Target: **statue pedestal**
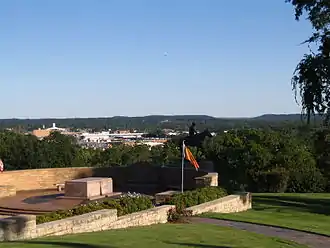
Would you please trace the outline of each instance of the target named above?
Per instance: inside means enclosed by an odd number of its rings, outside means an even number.
[[[71,180],[65,182],[65,194],[64,198],[68,198],[81,199],[91,200],[105,197],[110,195],[113,193],[113,189],[112,178],[92,177],[87,177],[89,178],[84,178]]]

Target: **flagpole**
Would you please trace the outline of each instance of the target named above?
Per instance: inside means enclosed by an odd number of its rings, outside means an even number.
[[[184,188],[184,161],[185,155],[184,157],[185,151],[185,146],[184,141],[183,139],[182,148],[182,157],[181,172],[181,192],[182,194],[184,190],[183,186]]]

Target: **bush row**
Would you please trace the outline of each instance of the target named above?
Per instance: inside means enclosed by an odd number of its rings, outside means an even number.
[[[182,211],[187,208],[193,206],[197,205],[223,197],[227,195],[227,191],[220,187],[209,186],[211,187],[206,187],[177,194],[170,198],[166,203],[167,204],[176,206],[177,211]]]
[[[115,199],[110,199],[102,201],[97,201],[86,204],[80,205],[72,209],[68,210],[60,210],[47,214],[41,215],[36,217],[37,224],[58,220],[66,218],[84,214],[99,210],[106,209],[117,209],[118,216],[126,215],[127,214],[152,208],[153,204],[150,198],[146,196],[140,195],[123,195],[122,197]]]
[[[198,205],[206,202],[218,199],[227,195],[227,191],[220,187],[205,187],[198,189],[177,194],[170,198],[166,203],[170,205],[175,205],[175,208],[171,209],[168,214],[168,221],[177,223],[178,222],[186,222],[185,218],[191,216],[192,212],[185,209],[193,206]]]
[[[152,201],[149,197],[138,194],[131,194],[129,193],[117,199],[110,199],[102,201],[97,201],[81,205],[69,210],[61,210],[47,214],[41,215],[36,217],[37,224],[45,223],[92,212],[104,209],[117,209],[118,216],[124,215],[152,208],[154,206]],[[226,196],[227,192],[223,188],[217,187],[206,187],[180,193],[175,195],[164,204],[175,205],[175,209],[169,212],[169,221],[177,221],[181,217],[187,215],[185,209],[189,207],[207,202]]]
[[[256,192],[261,192],[280,193],[284,192],[297,193],[301,193],[324,192],[326,185],[326,181],[321,172],[316,168],[309,168],[306,170],[301,170],[297,169],[292,171],[282,168],[278,168],[268,171],[263,171],[254,173],[254,175],[250,177],[250,182],[248,188],[249,191]]]

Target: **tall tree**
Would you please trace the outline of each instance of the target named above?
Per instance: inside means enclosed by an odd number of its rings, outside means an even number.
[[[311,49],[310,54],[305,54],[295,70],[292,79],[292,84],[295,95],[300,94],[301,97],[302,113],[307,115],[307,123],[310,123],[311,116],[315,114],[320,114],[326,116],[325,120],[329,120],[330,112],[330,0],[285,0],[289,3],[292,4],[295,10],[295,17],[297,21],[306,16],[314,28],[311,35],[304,43],[312,44],[316,45],[317,49],[314,53]]]

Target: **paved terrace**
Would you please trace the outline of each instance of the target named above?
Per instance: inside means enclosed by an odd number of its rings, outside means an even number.
[[[40,212],[50,212],[58,210],[68,209],[80,204],[84,201],[80,199],[70,199],[56,198],[64,195],[64,194],[55,190],[41,190],[25,191],[21,191],[17,192],[15,196],[0,198],[0,216],[5,215],[7,211],[11,209],[13,213],[21,213],[15,210],[33,211]]]

